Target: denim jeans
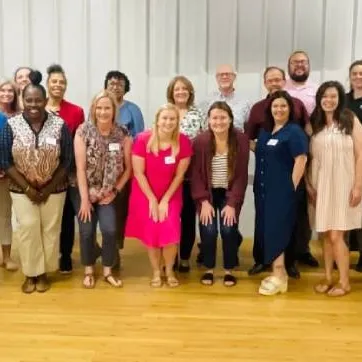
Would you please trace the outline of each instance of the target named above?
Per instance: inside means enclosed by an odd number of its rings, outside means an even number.
[[[91,221],[82,222],[77,215],[79,226],[81,263],[85,266],[90,266],[95,264],[97,258],[96,235],[98,221],[102,237],[102,265],[108,267],[112,267],[116,260],[117,250],[116,227],[116,210],[114,202],[106,205],[93,204],[93,210],[91,216]],[[77,188],[72,188],[70,192],[72,201],[77,214],[79,212],[81,201],[79,191]]]
[[[221,235],[223,252],[223,261],[224,269],[231,270],[236,266],[238,249],[241,242],[241,236],[238,230],[238,219],[239,215],[236,215],[237,222],[230,226],[225,225],[220,215],[221,211],[226,205],[226,189],[216,188],[212,190],[212,205],[215,211],[215,215],[212,220],[212,223],[205,226],[200,223],[199,225],[201,241],[201,250],[203,257],[204,266],[209,269],[213,269],[216,264],[217,241],[219,230]],[[219,216],[219,229],[218,226],[218,214]]]

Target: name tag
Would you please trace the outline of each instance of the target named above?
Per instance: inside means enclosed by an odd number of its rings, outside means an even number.
[[[175,157],[171,156],[167,156],[166,158],[165,156],[165,162],[166,166],[168,164],[175,164]]]
[[[109,151],[119,151],[120,149],[120,144],[118,143],[110,143],[109,146]]]
[[[276,139],[270,139],[267,143],[267,145],[271,146],[275,146],[278,142],[278,140]]]
[[[47,137],[45,141],[45,143],[49,145],[55,146],[57,145],[57,141],[56,138],[51,137]]]

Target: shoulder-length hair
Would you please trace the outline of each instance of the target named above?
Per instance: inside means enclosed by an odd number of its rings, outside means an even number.
[[[91,122],[95,125],[97,125],[96,113],[96,109],[98,101],[104,98],[108,98],[111,102],[113,111],[113,116],[112,123],[115,124],[118,116],[118,107],[117,102],[114,97],[109,91],[105,90],[103,90],[94,97],[91,103],[90,110],[90,116],[89,118]]]
[[[167,93],[166,91],[167,99],[168,103],[175,104],[174,95],[173,96],[175,86],[178,81],[182,82],[186,87],[189,93],[189,97],[187,102],[187,106],[188,108],[194,105],[195,97],[195,93],[194,88],[191,82],[187,77],[180,75],[175,77],[170,81],[170,82],[167,88]]]
[[[151,152],[157,156],[160,149],[160,142],[158,130],[158,123],[160,115],[163,111],[168,110],[175,112],[176,115],[177,125],[171,136],[171,142],[172,156],[175,157],[179,152],[179,141],[180,131],[179,127],[180,123],[180,116],[177,107],[173,104],[168,103],[162,106],[157,110],[151,133],[151,136],[147,144],[147,152]]]
[[[265,126],[266,130],[271,132],[275,126],[275,122],[274,118],[272,114],[272,105],[275,100],[280,98],[285,99],[288,105],[289,109],[289,118],[287,122],[287,123],[291,121],[295,120],[295,113],[294,106],[292,98],[287,91],[281,90],[274,92],[269,98],[268,104],[266,109],[265,112]]]
[[[210,119],[211,113],[214,109],[225,111],[228,115],[231,121],[229,126],[227,142],[228,148],[227,162],[228,168],[228,179],[229,181],[234,177],[235,167],[237,159],[238,143],[236,132],[234,126],[234,116],[231,107],[224,101],[215,101],[210,107],[207,114],[209,120]],[[213,157],[216,153],[216,140],[215,136],[209,125],[209,128],[212,136],[212,140],[211,147]]]
[[[4,87],[2,86],[9,85],[10,85],[13,91],[14,97],[14,98],[9,107],[12,114],[14,114],[20,111],[19,101],[18,90],[16,85],[10,80],[5,80],[0,82],[0,89]]]
[[[335,88],[338,93],[338,103],[337,107],[334,112],[333,117],[334,120],[337,124],[339,129],[347,134],[351,134],[353,128],[354,114],[350,111],[345,108],[346,99],[345,90],[343,86],[340,82],[336,81],[325,81],[318,89],[316,95],[316,106],[310,117],[311,124],[314,135],[321,131],[325,127],[326,123],[326,114],[322,108],[321,103],[323,97],[328,88]]]

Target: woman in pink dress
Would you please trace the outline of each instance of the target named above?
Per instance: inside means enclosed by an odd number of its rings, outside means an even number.
[[[177,109],[174,105],[168,104],[158,109],[152,131],[147,131],[139,134],[134,143],[132,153],[133,176],[129,207],[129,212],[126,229],[126,237],[139,239],[148,249],[148,254],[153,270],[151,282],[152,287],[162,287],[161,270],[162,258],[166,268],[166,281],[168,286],[175,287],[180,285],[173,272],[173,266],[180,238],[180,217],[182,205],[182,183],[189,164],[192,151],[191,143],[187,137],[179,132],[179,125],[180,117]]]

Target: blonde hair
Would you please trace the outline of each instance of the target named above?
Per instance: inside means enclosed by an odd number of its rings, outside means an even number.
[[[91,122],[95,125],[97,124],[96,115],[96,108],[97,104],[100,99],[106,98],[110,99],[112,105],[113,111],[113,117],[112,122],[114,125],[118,116],[118,105],[116,100],[112,93],[106,90],[103,90],[94,97],[91,103],[90,112],[90,118]]]
[[[160,149],[160,143],[158,129],[158,124],[159,118],[162,112],[166,110],[173,111],[176,115],[177,123],[176,127],[171,136],[171,142],[172,156],[175,158],[179,151],[179,138],[180,132],[179,128],[180,124],[180,117],[179,112],[176,106],[170,103],[169,103],[162,106],[158,109],[156,113],[155,118],[152,129],[151,136],[147,144],[147,152],[151,152],[157,156]]]
[[[14,114],[20,111],[19,100],[18,93],[18,89],[14,82],[13,82],[10,80],[2,80],[4,81],[0,81],[0,89],[1,89],[6,85],[10,85],[13,91],[14,97],[14,98],[10,105],[10,111]]]

